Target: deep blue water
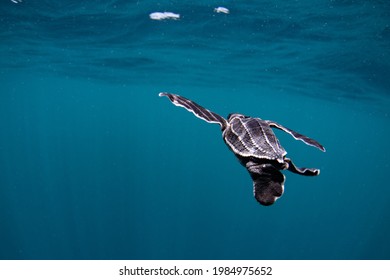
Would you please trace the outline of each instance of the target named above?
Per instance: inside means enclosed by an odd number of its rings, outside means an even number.
[[[390,1],[307,0],[297,1],[88,1],[24,1],[19,3],[3,0],[0,5],[0,259],[390,259],[390,186],[388,182],[390,126]],[[326,147],[327,153],[323,153],[281,132],[276,132],[281,142],[297,165],[321,168],[319,177],[305,177],[286,172],[285,193],[273,206],[260,206],[253,197],[250,177],[222,141],[219,127],[202,121],[157,95],[161,90],[183,95],[224,116],[232,112],[273,120],[316,139]],[[165,11],[180,14],[180,20],[155,21],[149,18],[149,13]],[[213,9],[219,6],[230,8],[230,14],[215,13]]]

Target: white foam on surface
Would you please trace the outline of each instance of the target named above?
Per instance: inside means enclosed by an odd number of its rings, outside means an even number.
[[[180,16],[181,15],[170,12],[154,12],[149,15],[150,19],[155,20],[165,20],[167,19],[176,20],[180,19]]]
[[[214,9],[214,12],[219,13],[223,13],[228,14],[230,13],[229,9],[228,9],[224,7],[218,7]]]

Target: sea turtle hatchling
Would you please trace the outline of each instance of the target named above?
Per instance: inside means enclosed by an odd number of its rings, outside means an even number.
[[[273,121],[249,117],[241,114],[235,113],[229,115],[227,120],[219,115],[208,110],[194,102],[178,95],[163,92],[158,95],[168,97],[173,104],[184,108],[191,112],[197,117],[211,123],[218,123],[221,127],[223,140],[229,148],[236,156],[240,162],[248,171],[253,181],[254,195],[257,201],[261,204],[266,206],[271,205],[283,194],[285,177],[279,170],[287,170],[301,175],[310,176],[316,176],[320,174],[320,169],[310,168],[300,168],[295,166],[291,159],[285,157],[287,153],[281,145],[273,132],[271,128],[277,128],[289,134],[297,140],[301,140],[306,144],[318,148],[325,153],[325,148],[316,141],[283,126]]]

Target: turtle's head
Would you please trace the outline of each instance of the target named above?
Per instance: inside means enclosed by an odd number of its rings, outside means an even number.
[[[240,119],[247,118],[249,117],[238,113],[230,113],[228,116],[228,122],[230,123],[233,119],[237,118]]]

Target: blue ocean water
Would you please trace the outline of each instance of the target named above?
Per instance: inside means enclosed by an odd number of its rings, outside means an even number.
[[[387,178],[389,172],[390,106],[390,3],[386,1],[343,0],[259,1],[126,1],[122,0],[100,1],[4,1],[0,6],[0,259],[390,259],[390,188]],[[232,112],[273,120],[319,141],[328,151],[323,153],[281,132],[275,132],[297,166],[321,168],[320,177],[306,177],[286,172],[285,193],[273,206],[260,206],[253,197],[251,178],[224,144],[218,126],[206,123],[158,96],[161,91],[173,92],[187,97],[224,116]],[[151,20],[149,14],[153,12],[172,12],[181,15],[179,20]],[[219,6],[229,8],[230,14],[213,12]]]

